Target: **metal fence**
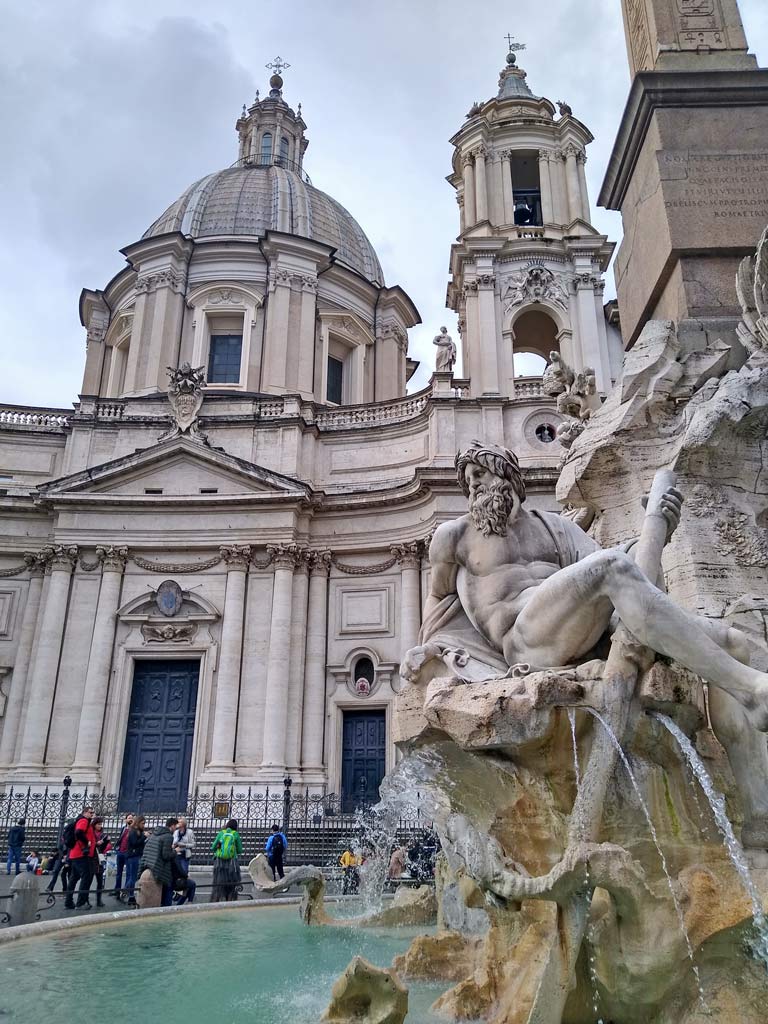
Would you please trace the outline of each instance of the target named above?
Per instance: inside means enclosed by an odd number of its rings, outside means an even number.
[[[148,830],[162,824],[171,814],[184,816],[196,839],[194,863],[198,866],[214,863],[211,848],[216,835],[230,817],[237,819],[246,861],[262,851],[272,826],[278,824],[289,836],[286,864],[312,863],[321,866],[336,864],[345,843],[365,837],[371,808],[362,807],[354,814],[340,813],[340,802],[336,794],[294,793],[289,786],[277,791],[231,788],[227,791],[193,792],[185,805],[170,812],[141,807],[141,799],[132,810],[145,816]],[[118,796],[100,791],[34,791],[30,788],[10,789],[0,796],[0,856],[5,859],[8,847],[7,838],[10,827],[23,817],[26,831],[25,854],[34,848],[43,855],[55,850],[64,822],[74,817],[88,804],[104,820],[104,830],[114,843],[122,827],[125,811],[118,808]],[[428,833],[432,824],[417,810],[413,817],[399,819],[393,839],[405,844]]]

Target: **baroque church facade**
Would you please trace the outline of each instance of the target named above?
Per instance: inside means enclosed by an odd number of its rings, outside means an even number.
[[[473,106],[455,137],[451,175],[460,211],[446,304],[458,313],[463,371],[437,370],[423,390],[408,394],[406,384],[418,364],[408,356],[408,330],[421,319],[404,288],[386,284],[376,253],[356,220],[336,201],[312,185],[304,169],[306,123],[283,99],[281,76],[237,121],[238,161],[192,185],[123,253],[127,264],[102,290],[83,290],[79,310],[88,336],[82,392],[73,410],[0,405],[0,787],[60,787],[62,778],[119,795],[121,806],[177,810],[195,788],[279,786],[285,774],[312,793],[338,794],[347,810],[375,796],[380,779],[396,760],[389,717],[402,653],[417,642],[428,581],[428,538],[439,523],[466,511],[453,468],[456,451],[477,436],[518,452],[532,506],[557,510],[553,492],[562,450],[555,437],[567,415],[538,377],[515,374],[516,355],[556,353],[576,371],[592,368],[598,397],[609,390],[622,362],[615,304],[602,305],[603,277],[614,246],[591,225],[583,161],[591,133],[567,107],[533,95],[510,50],[496,97]]]

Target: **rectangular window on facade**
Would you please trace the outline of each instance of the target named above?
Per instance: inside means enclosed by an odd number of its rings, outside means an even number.
[[[327,401],[337,404],[342,404],[343,382],[343,361],[329,355],[327,369],[327,392],[326,397]]]
[[[242,334],[212,334],[210,338],[208,373],[208,383],[214,384],[235,383],[240,383],[240,376],[242,345]]]

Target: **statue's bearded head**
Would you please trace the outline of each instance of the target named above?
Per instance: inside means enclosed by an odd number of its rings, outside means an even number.
[[[495,445],[484,445],[474,440],[465,451],[457,454],[455,462],[459,484],[463,492],[469,498],[469,515],[474,526],[486,537],[493,533],[505,537],[512,512],[519,508],[525,498],[525,488],[517,458],[511,450]]]

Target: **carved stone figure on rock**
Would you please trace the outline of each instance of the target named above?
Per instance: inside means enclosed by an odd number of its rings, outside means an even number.
[[[437,372],[451,372],[456,361],[457,353],[456,346],[451,337],[447,332],[447,328],[443,325],[438,333],[433,340],[433,345],[437,346],[436,361],[435,368]]]
[[[741,632],[723,623],[694,615],[678,606],[647,579],[624,548],[603,549],[568,518],[524,507],[525,488],[516,455],[507,449],[475,441],[455,459],[459,483],[469,502],[469,514],[439,526],[430,545],[431,585],[418,646],[406,653],[400,670],[405,681],[417,682],[429,661],[443,662],[464,682],[526,674],[534,670],[572,665],[587,658],[615,621],[614,612],[639,643],[675,661],[734,697],[755,729],[768,731],[768,674],[749,667],[747,641]],[[674,487],[663,494],[657,508],[646,511],[667,521],[667,541],[679,522],[682,496]]]

